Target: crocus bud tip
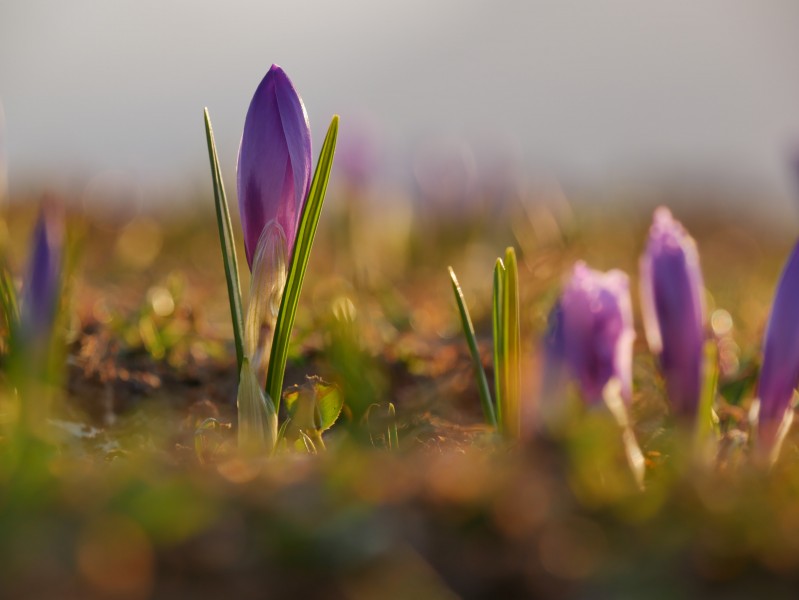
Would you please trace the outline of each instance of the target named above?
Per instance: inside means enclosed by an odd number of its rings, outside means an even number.
[[[284,71],[277,65],[273,64],[258,86],[248,109],[239,154],[237,177],[239,205],[248,265],[252,266],[256,245],[266,224],[275,218],[284,230],[288,243],[289,252],[293,249],[298,223],[310,185],[311,175],[311,134],[307,113],[299,95]]]

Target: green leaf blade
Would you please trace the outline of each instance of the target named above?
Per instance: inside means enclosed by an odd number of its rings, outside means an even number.
[[[318,395],[317,404],[319,423],[318,423],[320,431],[325,431],[331,428],[339,418],[344,404],[344,399],[338,388],[334,386],[329,386],[319,385],[317,388]]]
[[[453,289],[461,320],[462,327],[472,359],[473,367],[485,420],[487,424],[496,427],[497,422],[486,374],[482,364],[476,339],[473,325],[459,282],[453,269],[449,266],[449,272]]]
[[[332,167],[337,138],[339,118],[334,115],[321,150],[307,199],[300,220],[294,249],[275,327],[275,331],[269,361],[266,386],[267,393],[274,401],[279,412],[280,402],[290,339],[303,282],[326,192]]]
[[[496,410],[496,419],[500,429],[504,431],[504,404],[505,388],[503,375],[506,361],[503,349],[503,300],[502,302],[505,274],[505,268],[501,258],[498,258],[495,264],[493,279],[492,314],[492,321],[494,361],[494,379]]]
[[[227,200],[212,129],[209,113],[207,107],[204,111],[204,118],[207,142],[212,175],[216,214],[226,278],[236,354],[238,371],[240,374],[244,358],[243,332],[244,326],[237,256]]]
[[[503,359],[503,381],[504,385],[503,410],[503,430],[510,439],[518,439],[520,435],[521,406],[520,397],[521,382],[520,347],[520,319],[518,273],[516,254],[514,248],[508,247],[505,254],[505,275],[502,288],[502,304],[501,325],[502,337],[501,344]]]

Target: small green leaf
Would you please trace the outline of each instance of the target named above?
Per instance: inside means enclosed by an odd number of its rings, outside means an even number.
[[[330,125],[320,153],[315,172],[301,216],[284,292],[282,298],[269,359],[266,388],[269,397],[278,399],[275,410],[279,410],[279,400],[282,396],[282,390],[291,333],[298,305],[303,282],[326,192],[334,157],[338,130],[339,116],[334,116]]]
[[[325,431],[331,428],[339,417],[343,406],[343,397],[336,386],[320,384],[315,385],[317,413],[318,420],[317,424],[320,431]]]
[[[343,407],[343,397],[336,386],[326,383],[317,377],[309,377],[307,382],[301,386],[296,386],[284,394],[284,399],[290,419],[294,424],[291,430],[287,430],[291,437],[298,435],[300,431],[321,433],[332,427],[338,418]]]
[[[482,364],[472,322],[459,282],[453,269],[449,266],[449,271],[453,289],[461,320],[462,327],[470,352],[475,376],[482,406],[485,421],[489,425],[496,427],[497,423],[486,374]]]
[[[204,117],[209,156],[211,167],[217,220],[228,292],[238,369],[241,373],[244,356],[243,341],[243,316],[238,267],[235,244],[227,200],[220,168],[209,114],[207,107],[204,111]]]

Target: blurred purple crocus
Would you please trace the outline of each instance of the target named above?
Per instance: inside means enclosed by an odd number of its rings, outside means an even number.
[[[640,287],[642,314],[647,341],[652,352],[658,356],[673,412],[678,416],[688,418],[696,415],[701,395],[706,316],[703,281],[696,244],[680,223],[674,219],[667,208],[661,207],[655,211],[646,249],[640,261]]]
[[[606,385],[613,379],[619,380],[623,401],[630,403],[632,390],[632,345],[635,337],[632,315],[628,276],[620,270],[612,270],[605,273],[590,269],[585,263],[579,262],[574,265],[572,275],[550,315],[550,329],[545,341],[548,369],[566,368],[567,373],[578,382],[586,402],[593,405],[602,402]]]
[[[312,159],[310,126],[304,104],[285,72],[278,65],[272,65],[256,90],[247,112],[238,159],[237,179],[239,204],[247,260],[251,270],[259,241],[268,224],[274,220],[282,229],[287,243],[287,254],[290,259],[297,232],[298,222],[310,187]]]
[[[792,251],[780,277],[766,331],[764,343],[764,353],[758,388],[759,405],[758,420],[758,446],[769,453],[780,440],[781,426],[792,410],[791,403],[794,391],[799,381],[799,242]]]
[[[21,311],[21,334],[28,343],[38,345],[47,341],[51,335],[59,301],[64,239],[64,228],[62,214],[53,207],[42,209],[33,233],[31,255],[28,268]]]

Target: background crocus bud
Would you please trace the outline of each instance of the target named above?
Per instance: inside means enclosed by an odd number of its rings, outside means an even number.
[[[27,343],[39,345],[49,340],[55,319],[60,295],[64,239],[64,227],[62,214],[52,206],[42,210],[34,229],[32,240],[32,246],[27,275],[24,281],[24,289],[23,304],[21,308],[21,332]]]
[[[680,223],[674,219],[668,209],[661,207],[655,211],[646,249],[640,261],[640,294],[645,333],[651,351],[658,356],[672,409],[678,416],[693,417],[698,410],[702,381],[706,315],[703,281],[696,244]]]
[[[311,134],[307,114],[301,99],[284,71],[276,65],[272,66],[255,91],[247,113],[239,153],[237,175],[239,206],[248,265],[252,268],[257,243],[267,223],[274,220],[282,227],[286,237],[290,257],[293,250],[300,215],[310,186],[312,158],[311,149]]]
[[[795,388],[799,382],[799,243],[796,244],[781,275],[774,299],[765,335],[763,360],[758,387],[759,406],[758,421],[758,446],[768,453],[780,441],[778,435],[781,426],[791,408],[791,402]]]
[[[572,275],[553,311],[550,320],[550,331],[545,341],[548,368],[556,369],[563,364],[571,376],[577,380],[586,402],[594,404],[603,401],[603,390],[610,380],[615,378],[620,383],[620,394],[627,403],[631,400],[632,382],[632,346],[635,336],[633,325],[628,276],[617,269],[604,273],[590,269],[581,261],[574,266]]]

